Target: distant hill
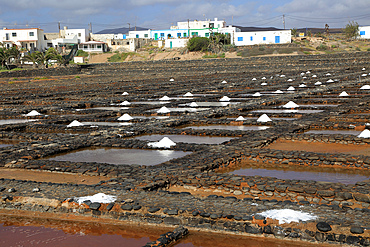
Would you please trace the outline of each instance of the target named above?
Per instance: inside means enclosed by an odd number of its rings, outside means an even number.
[[[320,33],[324,34],[325,32],[325,28],[297,28],[298,33],[306,33],[306,31],[311,31],[312,34]],[[329,28],[329,33],[342,33],[342,28]]]
[[[120,27],[122,28],[109,29],[105,29],[98,32],[95,34],[120,34],[118,33],[124,34],[128,33],[130,31],[134,31],[135,29],[135,27],[131,27],[130,29],[126,27]],[[148,28],[136,27],[136,31],[139,31],[148,30]]]
[[[235,25],[235,27],[239,28],[240,30],[241,28],[241,32],[249,32],[266,31],[275,31],[282,30],[284,29],[280,29],[273,27],[244,27]]]

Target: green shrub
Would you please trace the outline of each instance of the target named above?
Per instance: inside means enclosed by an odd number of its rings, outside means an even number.
[[[358,47],[357,46],[355,50],[357,51],[361,51],[362,50]]]
[[[115,54],[112,56],[108,58],[108,62],[121,62],[125,61],[128,56],[131,55],[135,55],[135,53],[131,52],[127,53],[119,53]]]
[[[209,43],[209,39],[205,37],[192,37],[188,42],[187,47],[189,51],[206,51],[208,48]]]
[[[78,50],[76,54],[76,56],[88,57],[89,55],[89,53],[85,51],[81,50]]]
[[[331,48],[337,48],[337,46],[335,45],[331,45]]]
[[[265,47],[264,46],[257,48],[261,51],[264,51],[265,49]]]
[[[367,51],[370,51],[370,48],[368,48]]]
[[[317,45],[316,50],[322,51],[326,51],[328,48],[326,45],[322,44],[318,46]]]

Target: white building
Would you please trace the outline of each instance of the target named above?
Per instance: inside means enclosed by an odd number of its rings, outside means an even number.
[[[362,39],[370,39],[370,26],[362,26],[364,27],[359,27],[359,38]]]
[[[84,43],[88,41],[89,41],[90,35],[87,29],[67,29],[69,28],[65,26],[63,30],[60,30],[60,37],[62,38],[71,39],[71,38],[76,36],[78,41],[78,43]]]
[[[95,41],[87,41],[89,42],[80,43],[78,46],[79,50],[82,50],[86,52],[107,52],[108,50],[107,45],[105,42]]]
[[[42,29],[36,28],[14,29],[9,29],[5,28],[0,31],[0,42],[4,43],[5,47],[9,48],[15,46],[31,51],[44,51],[46,47],[46,41],[44,36],[44,32]]]
[[[268,31],[246,32],[238,32],[234,33],[235,37],[233,37],[234,43],[237,46],[255,45],[262,44],[276,44],[291,43],[291,30],[280,30],[276,31]]]

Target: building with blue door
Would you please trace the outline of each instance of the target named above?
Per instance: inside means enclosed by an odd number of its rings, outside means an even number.
[[[233,39],[235,45],[238,46],[254,45],[265,44],[280,44],[291,43],[291,30],[276,30],[272,31],[267,31],[245,32],[236,32],[232,34],[232,41]]]

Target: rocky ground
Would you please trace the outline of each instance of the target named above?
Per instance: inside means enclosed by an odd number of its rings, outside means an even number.
[[[197,60],[171,60],[84,65],[64,68],[16,71],[0,73],[1,119],[33,118],[34,122],[0,125],[1,144],[11,144],[0,149],[0,181],[1,209],[96,217],[161,225],[182,226],[189,228],[241,234],[272,235],[278,238],[317,242],[340,243],[366,246],[370,245],[370,180],[348,184],[254,176],[239,176],[224,172],[228,169],[245,165],[304,167],[311,169],[339,169],[369,174],[370,156],[368,149],[370,139],[347,135],[306,134],[309,129],[334,130],[364,130],[369,119],[369,90],[360,90],[361,86],[369,84],[368,73],[370,69],[368,52],[320,55]],[[127,164],[119,165],[107,163],[47,160],[52,155],[90,148],[158,149],[148,146],[148,142],[131,138],[148,134],[170,134],[234,137],[222,144],[210,144],[178,143],[169,150],[192,152],[183,157],[152,166]],[[221,107],[211,107],[203,111],[169,112],[166,119],[158,119],[156,111],[163,106],[158,99],[166,95],[173,98],[166,105],[169,109],[193,102],[219,102],[220,97],[229,96],[231,104]],[[317,219],[304,222],[284,224],[257,214],[272,209],[291,209],[316,215]],[[266,123],[257,123],[256,118],[263,114],[257,110],[276,109],[291,100],[300,105],[316,105],[303,108],[315,111],[309,114],[300,112],[267,113],[269,116],[283,119]],[[331,146],[321,150],[278,149],[281,142],[324,144],[352,147],[349,152],[330,152]],[[87,125],[69,128],[65,127],[74,120],[82,122],[116,122],[124,113],[147,118],[134,118],[129,125],[117,127],[107,126],[91,127]],[[188,126],[213,124],[244,126],[257,125],[271,127],[263,131],[198,129],[184,128]],[[100,193],[118,196],[118,201],[109,204],[86,202],[80,205],[72,198]],[[117,106],[126,100],[132,104],[120,110],[103,110],[95,108]],[[24,117],[33,109],[42,114],[34,117]],[[138,101],[153,101],[157,104],[133,104]],[[188,92],[197,95],[189,99],[181,96]],[[349,97],[338,97],[343,90],[349,93]],[[234,120],[241,115],[247,118],[242,122]],[[55,177],[54,182],[46,175],[38,175],[35,171]],[[285,90],[294,85],[295,91]],[[251,96],[260,91],[262,96]],[[340,105],[336,107],[324,106],[331,104]],[[274,94],[277,89],[284,92]]]

